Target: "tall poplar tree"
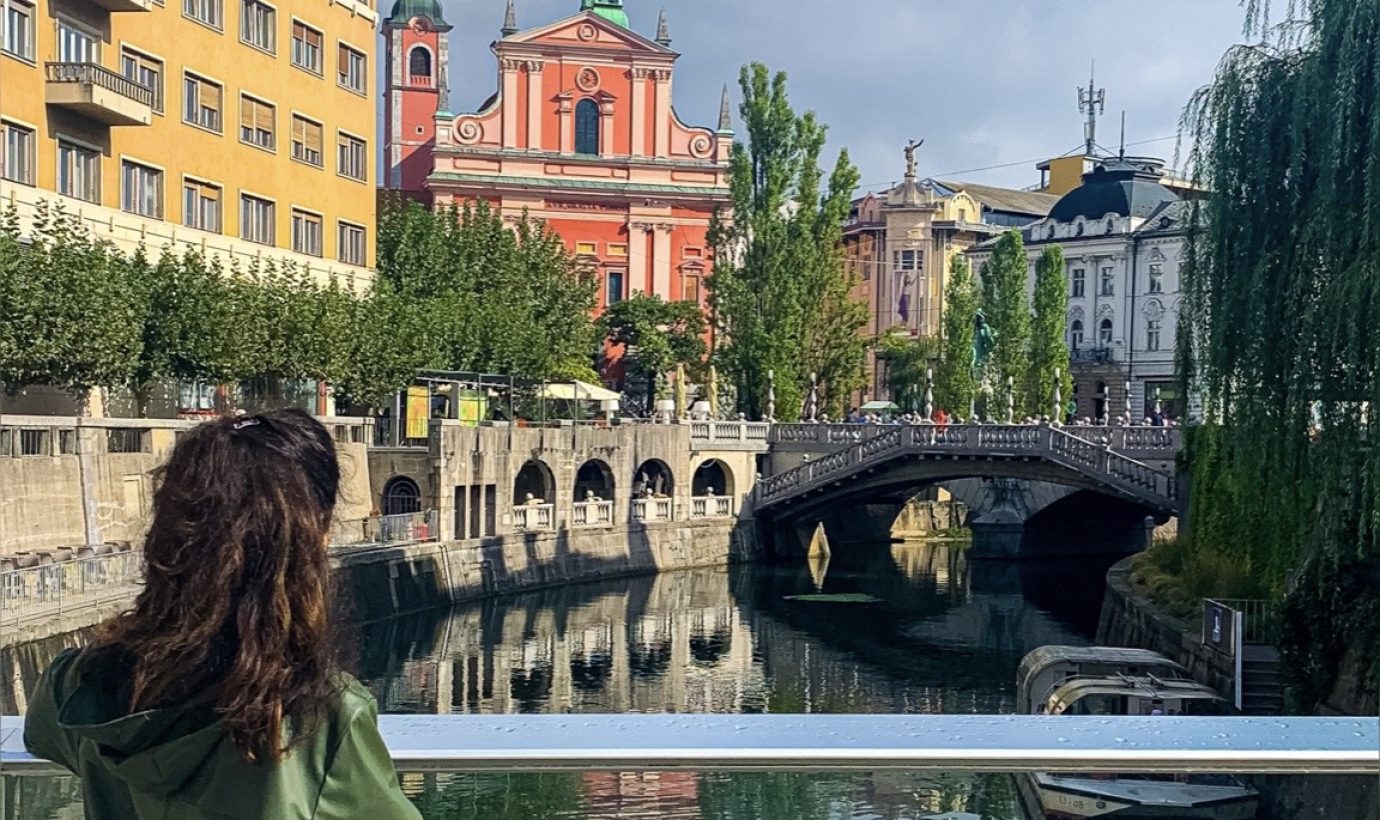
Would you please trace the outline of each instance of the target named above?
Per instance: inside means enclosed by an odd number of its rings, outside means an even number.
[[[867,319],[866,307],[855,305],[850,295],[851,283],[840,252],[841,231],[859,175],[842,150],[827,181],[820,165],[826,130],[811,111],[799,116],[788,102],[785,73],[770,75],[765,65],[753,64],[743,68],[739,77],[743,100],[740,110],[748,141],[734,143],[729,174],[734,212],[716,215],[709,237],[715,253],[715,269],[707,284],[721,343],[715,357],[725,375],[735,383],[741,409],[756,418],[766,410],[769,371],[775,374],[776,416],[792,420],[801,412],[812,373],[818,374],[823,408],[841,409],[849,393],[861,384],[866,345],[859,334]]]
[[[1030,363],[1026,385],[1027,411],[1037,416],[1053,414],[1052,418],[1059,419],[1063,414],[1052,405],[1056,370],[1059,375],[1060,399],[1066,401],[1073,390],[1065,328],[1069,299],[1064,256],[1060,245],[1046,247],[1037,261],[1030,343]]]
[[[998,239],[992,256],[981,271],[983,282],[983,308],[986,318],[996,335],[988,371],[994,376],[993,405],[987,408],[988,415],[997,418],[1005,417],[1008,383],[1015,394],[1014,403],[1017,416],[1030,412],[1027,389],[1030,351],[1030,307],[1027,293],[1029,264],[1020,232],[1014,229],[1006,232]]]
[[[977,384],[973,370],[975,319],[979,303],[979,292],[968,261],[962,254],[954,256],[945,295],[946,302],[943,320],[942,354],[936,375],[935,397],[937,406],[949,413],[966,419],[972,410],[976,396]]]

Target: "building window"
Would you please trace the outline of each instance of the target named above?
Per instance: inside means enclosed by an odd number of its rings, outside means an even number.
[[[33,5],[15,0],[10,0],[4,21],[3,44],[4,52],[28,61],[33,61],[35,52],[34,27],[35,11]]]
[[[163,171],[127,160],[121,162],[122,195],[121,200],[121,207],[124,211],[146,217],[161,219],[163,215]]]
[[[242,0],[241,11],[240,37],[242,42],[271,53],[275,51],[276,45],[275,34],[276,12],[273,8],[257,0]]]
[[[1110,266],[1101,267],[1100,296],[1115,296],[1114,281],[1114,269]]]
[[[1162,262],[1153,262],[1149,264],[1149,293],[1156,294],[1163,293],[1163,273],[1164,266]]]
[[[212,27],[218,30],[222,29],[222,0],[183,0],[183,14],[187,17]]]
[[[1160,350],[1160,336],[1161,322],[1156,320],[1148,320],[1146,327],[1146,350],[1149,352],[1156,352]]]
[[[292,116],[292,155],[294,159],[319,167],[323,166],[323,132],[322,125],[297,115]]]
[[[273,245],[275,241],[275,203],[249,195],[241,195],[240,236],[247,241],[268,245]]]
[[[294,65],[318,75],[322,74],[322,33],[310,27],[299,21],[293,21],[293,38],[291,60]]]
[[[292,213],[292,249],[296,252],[318,257],[322,256],[322,220],[320,216],[293,208]]]
[[[184,183],[183,202],[183,225],[192,228],[217,233],[221,232],[221,207],[222,197],[220,187],[187,179]]]
[[[1082,320],[1076,319],[1070,323],[1070,348],[1076,350],[1082,347],[1084,340],[1084,325]]]
[[[162,62],[126,48],[121,52],[121,73],[126,77],[153,90],[153,110],[158,113],[164,112],[163,97],[163,78],[164,74]]]
[[[341,44],[338,53],[338,83],[343,87],[362,94],[366,93],[367,75],[367,63],[364,54],[348,46]]]
[[[1075,268],[1071,270],[1071,298],[1082,298],[1085,294],[1085,270],[1082,268]]]
[[[684,301],[693,303],[697,305],[701,304],[702,300],[702,278],[698,275],[685,275],[683,282],[683,291],[682,296]]]
[[[577,105],[575,111],[575,150],[576,154],[596,155],[600,154],[600,113],[598,103],[591,99],[586,98],[581,100]]]
[[[240,96],[240,140],[247,143],[269,150],[274,150],[275,146],[274,123],[276,110],[274,105],[245,95]]]
[[[57,186],[59,194],[95,203],[100,203],[100,155],[98,151],[64,141],[59,139],[58,144]]]
[[[99,40],[95,34],[67,20],[58,18],[58,62],[69,63],[99,63]]]
[[[625,300],[625,272],[622,270],[609,270],[606,275],[607,281],[607,305],[612,305]]]
[[[894,252],[893,256],[895,269],[899,271],[919,271],[923,269],[923,262],[924,252],[920,250],[902,250]]]
[[[184,102],[183,121],[218,133],[222,131],[221,112],[223,108],[223,91],[221,85],[187,73],[184,77]]]
[[[0,135],[2,142],[0,156],[0,178],[10,181],[30,185],[34,184],[35,150],[35,138],[34,131],[8,122],[0,122]]]
[[[1103,347],[1110,345],[1113,339],[1113,321],[1109,318],[1105,318],[1100,321],[1099,328],[1099,342]]]
[[[366,265],[365,227],[348,223],[341,221],[339,225],[338,248],[339,260],[346,264],[361,266]]]
[[[408,68],[410,78],[416,83],[429,85],[432,77],[431,58],[430,52],[426,47],[418,45],[413,47],[409,53]]]
[[[361,181],[365,181],[367,173],[367,150],[366,143],[362,140],[340,132],[338,136],[338,172],[344,176]]]

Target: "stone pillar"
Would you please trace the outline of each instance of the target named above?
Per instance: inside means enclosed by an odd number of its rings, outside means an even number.
[[[518,71],[523,62],[513,59],[503,59],[501,66],[501,77],[502,133],[502,147],[507,148],[517,148],[518,118]]]
[[[600,120],[600,151],[603,156],[608,157],[615,154],[614,104],[609,99],[599,102]]]
[[[635,156],[644,156],[647,152],[646,118],[647,108],[647,82],[651,75],[651,70],[642,68],[634,68],[632,72],[632,94],[630,107],[631,121],[631,154]]]
[[[560,99],[558,104],[559,136],[559,151],[568,154],[573,153],[574,149],[573,122],[573,100],[568,96]]]
[[[647,236],[653,227],[650,223],[633,221],[629,223],[629,295],[636,295],[647,291],[649,284],[648,247]]]
[[[677,301],[678,297],[673,292],[673,286],[671,268],[671,234],[675,226],[663,223],[656,225],[653,243],[653,293],[666,301]]]
[[[672,73],[670,69],[659,69],[654,72],[655,78],[655,110],[654,131],[655,139],[653,157],[664,158],[670,154],[671,97],[671,81]]]
[[[537,60],[530,60],[525,62],[527,73],[527,98],[526,102],[527,124],[527,150],[532,151],[543,151],[542,140],[542,82],[544,62]]]
[[[437,701],[436,714],[441,715],[449,714],[453,711],[454,691],[454,659],[446,655],[439,659],[437,663],[436,694]]]

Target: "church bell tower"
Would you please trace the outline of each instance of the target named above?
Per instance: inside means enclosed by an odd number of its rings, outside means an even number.
[[[445,20],[438,0],[397,0],[382,27],[386,42],[386,75],[384,129],[384,186],[410,197],[426,201],[425,181],[431,170],[431,150],[435,140],[435,115],[448,107],[447,93],[448,33],[452,28]]]

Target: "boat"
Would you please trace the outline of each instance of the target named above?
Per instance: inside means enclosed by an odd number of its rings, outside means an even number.
[[[1179,664],[1148,650],[1119,648],[1046,646],[1033,651],[1022,661],[1018,675],[1018,707],[1023,714],[1157,716],[1167,718],[1230,714],[1230,706],[1213,690],[1190,678]],[[1140,775],[1037,772],[1017,777],[1021,802],[1030,817],[1057,820],[1103,817],[1121,820],[1251,820],[1257,813],[1258,793],[1230,775],[1208,774]]]

